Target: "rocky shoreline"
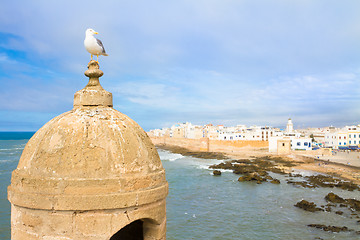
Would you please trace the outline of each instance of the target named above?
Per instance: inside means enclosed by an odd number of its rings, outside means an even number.
[[[165,150],[170,151],[173,153],[182,154],[180,155],[186,156],[190,156],[198,158],[208,159],[212,159],[223,160],[228,159],[230,158],[223,153],[219,152],[208,152],[192,151],[188,149],[182,147],[176,146],[172,146],[161,144],[159,144],[155,147]]]
[[[341,215],[348,218],[357,220],[356,222],[360,224],[360,201],[355,199],[344,199],[337,195],[333,193],[328,193],[324,198],[328,203],[319,207],[313,202],[310,202],[304,199],[296,203],[294,206],[309,212],[315,212],[319,211],[328,212],[333,212],[336,214]],[[360,231],[353,230],[345,226],[340,227],[338,226],[328,226],[321,224],[310,224],[306,226],[320,229],[324,231],[333,232],[353,232],[360,235]]]
[[[198,152],[175,146],[169,146],[161,145],[156,147],[186,156],[191,156],[199,158],[225,160],[219,164],[215,164],[209,167],[213,172],[213,176],[221,176],[221,170],[232,170],[234,174],[242,175],[238,179],[239,182],[252,181],[261,184],[267,182],[274,184],[281,184],[280,180],[273,177],[268,173],[282,174],[286,179],[286,183],[294,185],[295,187],[312,188],[339,188],[348,191],[360,191],[360,186],[347,178],[343,178],[342,175],[335,172],[326,172],[326,174],[317,174],[309,176],[303,176],[299,174],[294,174],[292,169],[301,169],[302,165],[316,164],[315,160],[308,159],[304,160],[303,159],[295,160],[291,158],[265,155],[259,156],[251,156],[234,160],[234,156],[219,152]],[[315,203],[307,201],[303,199],[294,205],[300,209],[314,213],[318,211],[329,212],[333,212],[344,217],[355,219],[360,225],[360,201],[356,199],[344,199],[331,192],[323,198],[329,203],[318,207]],[[333,226],[313,223],[306,226],[330,232],[353,232],[360,235],[360,231],[353,230],[345,226]],[[354,171],[359,170],[355,166]]]

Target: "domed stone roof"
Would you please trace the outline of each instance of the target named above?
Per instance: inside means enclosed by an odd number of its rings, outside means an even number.
[[[30,208],[70,210],[108,209],[144,204],[166,197],[168,189],[164,170],[155,147],[143,129],[134,121],[125,115],[112,108],[112,95],[100,86],[99,77],[103,74],[96,61],[91,61],[85,74],[91,79],[86,87],[75,94],[73,110],[56,117],[43,126],[28,142],[22,154],[17,168],[12,175],[12,182],[9,188],[9,199],[13,204]]]
[[[34,177],[89,178],[109,178],[122,177],[131,174],[146,174],[158,171],[162,169],[162,165],[156,150],[144,130],[135,122],[125,115],[110,107],[87,107],[85,108],[76,108],[53,119],[42,127],[29,141],[24,150],[18,166],[18,171],[22,171]]]

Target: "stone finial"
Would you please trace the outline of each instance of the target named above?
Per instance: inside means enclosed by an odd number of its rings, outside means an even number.
[[[84,74],[91,79],[93,78],[97,79],[103,75],[103,72],[99,69],[99,65],[97,61],[93,60],[91,60],[88,65],[88,70],[86,70]]]
[[[98,62],[94,60],[91,60],[88,65],[88,70],[86,70],[84,74],[89,77],[89,81],[85,88],[75,93],[74,98],[74,108],[83,107],[101,106],[108,107],[113,107],[112,97],[111,93],[103,89],[98,79],[103,75],[103,71],[100,70]]]

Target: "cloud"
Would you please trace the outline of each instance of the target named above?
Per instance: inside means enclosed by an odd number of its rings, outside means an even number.
[[[62,111],[70,106],[73,93],[87,82],[83,75],[90,55],[83,49],[84,29],[91,27],[97,30],[109,56],[100,58],[100,65],[105,74],[100,81],[114,96],[114,105],[120,106],[148,127],[183,120],[202,122],[211,121],[233,123],[267,123],[277,124],[290,115],[295,115],[303,122],[315,122],[327,124],[333,119],[339,123],[360,117],[358,111],[345,111],[344,106],[354,109],[359,102],[360,33],[358,29],[360,2],[325,2],[303,1],[234,1],[186,1],[173,2],[155,1],[106,1],[99,5],[92,1],[67,1],[5,2],[0,9],[0,36],[3,40],[0,44],[0,69],[4,74],[0,79],[0,83],[8,88],[2,88],[0,109],[23,111],[26,107],[36,114],[45,111]],[[150,117],[142,115],[140,111],[155,112]],[[6,99],[10,99],[14,104],[6,105]]]
[[[126,98],[131,102],[147,106],[153,108],[158,108],[167,109],[177,107],[179,107],[179,103],[180,99],[177,95],[177,89],[174,87],[168,86],[164,84],[157,84],[145,82],[141,82],[137,81],[138,82],[130,82],[123,84],[118,87],[112,88],[114,95],[120,95]]]
[[[0,62],[10,62],[12,61],[8,58],[7,54],[3,53],[0,53]]]

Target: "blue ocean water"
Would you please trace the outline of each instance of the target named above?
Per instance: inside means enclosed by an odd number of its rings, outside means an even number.
[[[306,225],[314,223],[328,225],[343,226],[360,231],[360,225],[355,222],[359,219],[351,218],[344,208],[344,216],[324,212],[310,213],[292,206],[302,199],[313,201],[319,205],[325,204],[324,196],[331,191],[345,198],[355,197],[359,199],[359,191],[351,192],[342,190],[325,188],[307,189],[286,184],[284,177],[279,175],[272,175],[281,180],[280,186],[269,183],[260,184],[236,181],[239,176],[229,172],[223,172],[221,176],[213,176],[208,166],[215,163],[219,163],[219,160],[209,160],[187,157],[162,150],[158,150],[164,166],[169,184],[169,194],[167,200],[167,239],[171,240],[196,239],[217,239],[221,240],[242,239],[257,239],[261,240],[276,239],[359,239],[359,235],[352,233],[332,233],[307,227]],[[0,239],[10,239],[10,205],[7,199],[7,187],[10,183],[11,173],[16,167],[22,151],[28,139],[20,139],[30,135],[15,134],[18,140],[0,140],[0,176],[1,180],[0,201]],[[6,133],[8,137],[12,134]]]
[[[0,239],[10,239],[10,204],[7,199],[7,186],[10,185],[11,173],[17,166],[19,160],[22,152],[27,142],[35,132],[0,132],[0,191]]]
[[[237,182],[239,176],[227,171],[223,172],[221,176],[212,176],[212,170],[207,169],[209,165],[220,162],[216,160],[210,160],[187,157],[161,150],[158,150],[164,166],[170,190],[167,200],[167,238],[172,240],[189,239],[199,239],[228,240],[237,239],[248,240],[291,239],[295,240],[312,239],[360,239],[360,235],[348,232],[332,233],[307,227],[308,224],[321,224],[339,226],[344,226],[359,231],[360,227],[355,218],[350,219],[350,213],[343,209],[345,215],[341,216],[331,212],[319,212],[313,213],[294,207],[297,202],[303,199],[314,202],[319,205],[326,204],[324,197],[331,191],[345,198],[359,198],[360,194],[358,191],[352,192],[336,189],[325,188],[307,189],[286,184],[284,176],[275,174],[271,175],[281,180],[280,185],[268,183],[258,184],[250,182]],[[299,172],[305,175],[314,173],[308,172]]]

